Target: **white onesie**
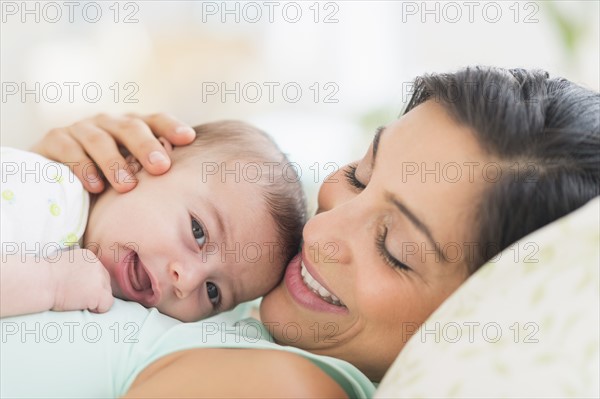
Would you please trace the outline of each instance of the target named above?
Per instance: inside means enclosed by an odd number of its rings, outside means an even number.
[[[2,245],[0,252],[2,256],[19,253],[23,256],[41,256],[51,258],[54,252],[81,244],[87,221],[90,198],[79,180],[66,165],[52,161],[37,154],[6,147],[0,147],[1,177],[0,198],[0,240]]]

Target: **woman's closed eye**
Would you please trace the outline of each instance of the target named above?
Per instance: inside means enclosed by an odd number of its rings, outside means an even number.
[[[202,248],[204,245],[206,241],[206,237],[205,230],[200,222],[199,222],[194,218],[192,217],[191,221],[193,238],[194,238],[200,248]]]
[[[379,253],[387,264],[395,268],[405,271],[412,271],[412,269],[408,266],[394,257],[387,249],[385,243],[386,238],[387,234],[387,228],[382,228],[380,232],[377,233],[375,244],[377,249]]]
[[[365,189],[366,185],[362,183],[358,180],[356,176],[357,164],[355,163],[347,166],[345,171],[344,174],[347,181],[351,186],[361,191]]]

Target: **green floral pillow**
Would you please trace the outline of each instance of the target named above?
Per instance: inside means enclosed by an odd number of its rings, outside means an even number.
[[[409,341],[383,380],[376,393],[376,398],[405,397],[415,398],[426,397],[600,397],[599,347],[600,299],[600,196],[578,210],[522,239],[482,267],[431,316]]]

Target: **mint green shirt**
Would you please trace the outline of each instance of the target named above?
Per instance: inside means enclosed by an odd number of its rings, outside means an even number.
[[[257,320],[245,319],[235,323],[219,317],[193,323],[182,323],[160,313],[155,309],[147,309],[136,303],[116,300],[111,310],[103,314],[96,314],[85,311],[61,312],[50,312],[0,319],[0,397],[55,398],[89,398],[118,397],[125,394],[135,379],[145,368],[158,359],[174,352],[194,348],[240,348],[273,349],[296,353],[310,360],[334,379],[350,397],[366,398],[372,396],[376,387],[356,368],[343,360],[313,354],[297,348],[281,346],[274,343],[266,328]]]

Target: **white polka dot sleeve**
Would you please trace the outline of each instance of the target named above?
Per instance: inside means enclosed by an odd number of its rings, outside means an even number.
[[[82,184],[66,165],[49,160],[35,153],[0,146],[0,158],[2,179],[1,183],[0,214],[2,254],[24,254],[49,256],[58,250],[81,244],[87,221],[89,206],[89,195],[83,188]]]

